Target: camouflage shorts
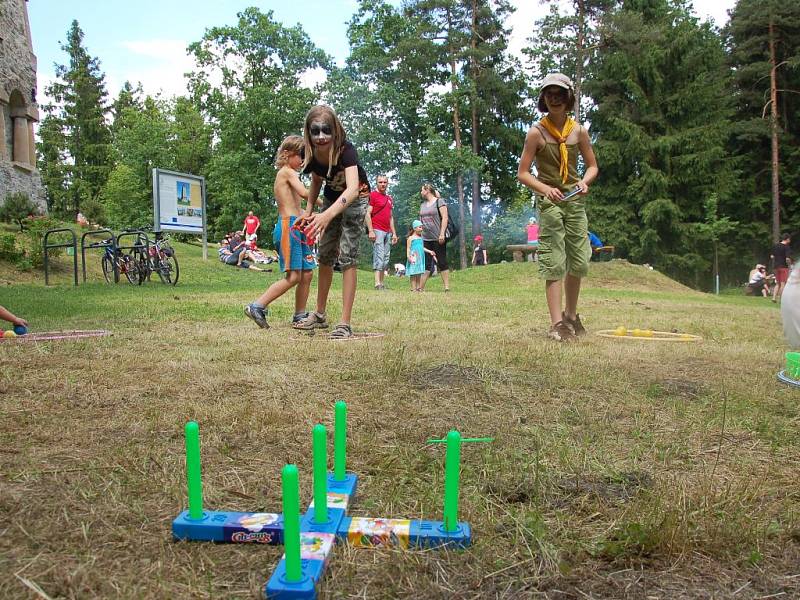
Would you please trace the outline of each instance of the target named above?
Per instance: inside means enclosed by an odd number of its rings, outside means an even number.
[[[360,240],[364,233],[366,211],[368,204],[368,198],[358,198],[341,213],[334,218],[325,230],[319,245],[318,260],[321,265],[333,266],[338,258],[340,264],[343,269],[357,266],[359,254]],[[332,202],[326,199],[321,210],[326,210],[331,206]]]

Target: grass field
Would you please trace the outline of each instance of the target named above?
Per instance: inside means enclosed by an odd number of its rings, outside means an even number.
[[[424,442],[457,427],[465,436],[495,436],[495,443],[464,446],[460,519],[471,522],[475,544],[465,552],[336,549],[322,588],[322,598],[800,598],[800,502],[797,391],[775,381],[785,350],[778,311],[771,302],[737,295],[717,297],[694,292],[648,269],[618,261],[596,265],[585,285],[581,313],[590,334],[576,345],[548,342],[543,289],[530,264],[503,264],[454,273],[450,295],[435,278],[425,294],[410,294],[406,280],[391,279],[387,293],[373,291],[371,273],[362,272],[354,316],[354,329],[386,333],[378,340],[337,343],[299,336],[288,327],[293,299],[284,297],[274,305],[271,330],[258,330],[241,309],[279,275],[237,270],[200,257],[199,247],[176,244],[182,274],[178,286],[103,284],[96,264],[90,270],[90,283],[72,288],[62,258],[54,287],[44,288],[42,275],[20,275],[0,264],[0,302],[29,320],[33,331],[106,328],[113,337],[75,342],[0,343],[0,598],[257,598],[283,550],[277,546],[176,543],[171,540],[170,522],[186,505],[182,427],[191,418],[200,422],[206,507],[218,509],[280,511],[280,468],[289,461],[299,465],[303,506],[311,500],[311,428],[319,421],[331,427],[334,400],[349,401],[349,468],[361,477],[352,515],[441,519],[445,448]],[[700,344],[607,340],[591,333],[621,325],[700,334]],[[341,307],[338,276],[329,311],[334,323]]]

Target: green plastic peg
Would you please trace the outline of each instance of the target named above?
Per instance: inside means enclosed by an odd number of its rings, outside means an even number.
[[[286,464],[282,471],[282,486],[284,525],[284,539],[286,578],[288,582],[299,582],[302,578],[300,532],[299,499],[299,490],[298,471],[296,466],[292,464]]]
[[[443,517],[444,525],[445,532],[455,532],[458,528],[458,512],[459,490],[460,464],[461,437],[459,431],[451,430],[447,436],[447,441],[445,465],[445,488]]]
[[[316,523],[325,523],[328,521],[327,498],[327,432],[325,426],[321,424],[317,424],[313,430],[313,476],[314,498],[314,514]]]
[[[186,423],[185,430],[186,464],[187,472],[187,481],[189,505],[189,518],[195,520],[201,520],[203,517],[203,505],[201,475],[199,431],[198,422],[191,421]]]
[[[334,459],[334,478],[338,481],[343,481],[346,477],[346,436],[347,406],[345,401],[339,399],[335,404]]]

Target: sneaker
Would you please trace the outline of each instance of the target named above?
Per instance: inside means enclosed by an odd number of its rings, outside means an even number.
[[[268,329],[269,325],[266,320],[267,313],[266,309],[252,303],[244,307],[245,314],[255,322],[261,329]]]
[[[306,319],[309,315],[308,311],[300,313],[294,314],[292,320],[292,324],[297,323]]]
[[[566,342],[575,341],[577,338],[571,326],[563,320],[551,326],[548,332],[548,338],[557,341]]]
[[[580,317],[577,313],[575,319],[569,319],[563,311],[562,313],[562,320],[572,328],[575,335],[580,336],[584,335],[587,333],[580,319]]]
[[[301,330],[312,330],[318,328],[328,328],[328,324],[325,315],[313,311],[308,313],[308,316],[292,325],[293,328]]]

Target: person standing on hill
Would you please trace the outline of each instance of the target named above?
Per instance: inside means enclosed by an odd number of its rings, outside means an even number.
[[[582,197],[588,193],[589,185],[598,176],[598,167],[587,130],[567,114],[575,100],[572,81],[562,73],[550,73],[543,81],[537,109],[547,115],[528,130],[518,169],[518,180],[539,195],[539,274],[545,281],[546,297],[551,324],[547,337],[559,341],[571,341],[586,332],[577,313],[577,308],[582,278],[587,275],[591,251],[588,235],[588,221]],[[583,177],[579,176],[577,166],[579,153],[586,167]],[[580,195],[565,201],[565,195],[579,188]],[[562,286],[565,294],[565,306],[562,312]],[[532,175],[530,168],[535,162],[537,175]]]
[[[260,221],[258,217],[254,215],[254,213],[251,209],[244,221],[244,233],[246,242],[251,242],[257,240],[257,233],[260,226]]]
[[[788,280],[789,271],[792,266],[793,262],[789,255],[791,239],[790,234],[784,233],[781,237],[781,241],[774,246],[771,251],[771,257],[774,262],[775,285],[773,291],[772,298],[772,302],[777,302],[781,297],[785,286]]]
[[[375,277],[375,290],[381,290],[385,289],[384,279],[386,270],[388,268],[391,246],[398,242],[393,215],[393,198],[386,193],[388,186],[388,176],[380,175],[376,178],[377,189],[370,192],[366,218],[368,237],[373,246],[373,269]]]
[[[483,266],[488,264],[488,257],[487,252],[483,244],[483,237],[480,235],[475,235],[474,240],[475,246],[474,246],[471,264],[474,266]]]
[[[445,292],[450,292],[449,279],[449,266],[447,260],[447,241],[446,234],[449,217],[447,205],[433,185],[429,183],[424,183],[421,188],[420,194],[422,198],[419,215],[419,219],[423,225],[423,234],[424,246],[427,250],[431,250],[433,254],[426,253],[426,269],[420,284],[420,291],[424,291],[427,280],[433,273],[435,267],[441,275]]]

